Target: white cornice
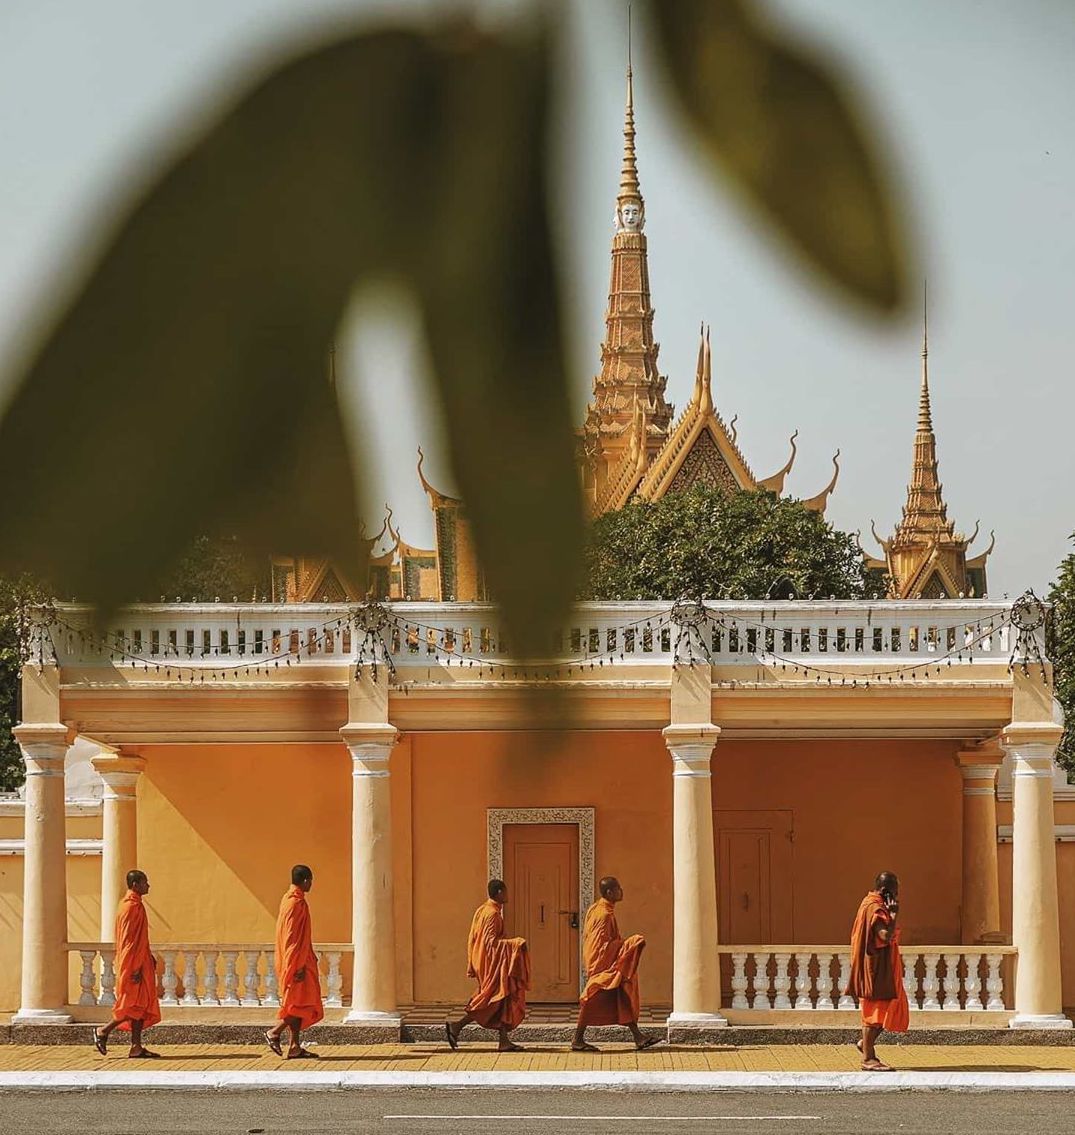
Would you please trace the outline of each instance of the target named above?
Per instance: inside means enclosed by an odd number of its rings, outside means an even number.
[[[66,844],[66,854],[71,857],[98,857],[102,855],[103,839],[87,839],[67,839]],[[0,839],[0,857],[22,857],[25,853],[25,839]]]

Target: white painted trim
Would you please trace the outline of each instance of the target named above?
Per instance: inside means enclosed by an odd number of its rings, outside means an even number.
[[[95,816],[102,814],[102,803],[100,799],[86,800],[67,799],[65,803],[65,813],[66,817]],[[0,818],[9,817],[22,817],[25,813],[25,800],[20,797],[0,798]]]
[[[247,1091],[258,1088],[326,1091],[342,1089],[431,1089],[532,1090],[544,1088],[640,1092],[720,1092],[749,1090],[758,1092],[825,1091],[876,1094],[898,1091],[1009,1092],[1070,1092],[1075,1090],[1075,1072],[892,1072],[883,1074],[860,1072],[624,1072],[580,1071],[541,1072],[493,1071],[433,1072],[397,1071],[339,1072],[312,1070],[308,1071],[24,1071],[0,1072],[0,1092],[146,1088],[195,1091],[216,1090]]]
[[[546,808],[487,808],[487,865],[489,878],[503,878],[503,827],[507,824],[577,824],[579,832],[579,916],[580,920],[579,943],[579,991],[585,985],[585,973],[582,961],[582,923],[586,911],[595,900],[595,809],[591,807]]]
[[[1054,837],[1056,842],[1063,843],[1075,842],[1075,824],[1056,824],[1054,828]],[[997,839],[999,844],[1007,844],[1012,842],[1013,824],[997,825]]]
[[[93,839],[80,839],[76,838],[66,840],[66,854],[70,857],[94,857],[101,856],[103,851],[103,840],[99,838]],[[0,839],[0,857],[22,857],[25,853],[25,838],[16,838],[14,839]]]

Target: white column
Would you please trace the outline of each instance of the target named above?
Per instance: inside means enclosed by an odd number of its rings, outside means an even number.
[[[720,1013],[720,981],[713,813],[710,759],[721,729],[712,724],[678,725],[667,726],[662,733],[673,760],[673,841],[674,875],[673,1008],[668,1020],[669,1027],[708,1028],[725,1026],[728,1022]]]
[[[1018,949],[1015,985],[1015,1016],[1010,1023],[1013,1028],[1070,1029],[1073,1023],[1062,1012],[1059,918],[1054,826],[1053,785],[1053,757],[1063,729],[1049,722],[1012,723],[1002,731],[1002,745],[1013,756],[1013,835],[1012,868],[1013,890],[1012,917],[1013,943]]]
[[[354,955],[351,1007],[345,1021],[397,1029],[402,1022],[396,1002],[393,874],[389,756],[400,735],[395,727],[385,723],[349,723],[339,730],[351,754],[353,765],[352,865],[353,869],[352,924]]]
[[[136,795],[139,778],[145,767],[145,759],[138,756],[105,750],[91,759],[104,784],[102,831],[101,903],[101,941],[113,942],[117,908],[126,891],[126,876],[129,871],[138,867],[137,842],[137,810]]]
[[[68,747],[66,727],[59,723],[17,725],[13,732],[21,748],[26,768],[25,803],[25,843],[21,1001],[15,1022],[70,1022],[72,1018],[63,1011],[68,1001],[66,840],[64,782],[64,760]]]
[[[961,941],[964,945],[1001,940],[995,782],[1004,754],[996,744],[958,752],[956,758],[963,781],[962,878]]]

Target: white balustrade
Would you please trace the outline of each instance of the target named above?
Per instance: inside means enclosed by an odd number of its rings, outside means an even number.
[[[746,996],[748,985],[748,980],[745,969],[747,953],[732,953],[733,970],[731,984],[733,994],[732,1003],[732,1009],[748,1009],[750,1006]]]
[[[821,952],[817,954],[818,972],[817,983],[818,997],[815,1008],[819,1010],[836,1010],[836,999],[839,995],[839,971],[833,965],[835,958],[833,954]]]
[[[977,661],[1008,662],[1014,641],[1008,621],[1012,603],[977,599],[937,601],[706,601],[712,620],[681,635],[670,624],[672,605],[666,602],[580,603],[564,624],[550,633],[545,664],[670,665],[677,637],[683,653],[688,636],[694,656],[709,654],[715,663],[756,668],[759,660],[779,677],[795,677],[795,668],[782,660],[840,669],[833,683],[894,669],[902,663],[959,667]],[[210,680],[238,680],[255,667],[287,668],[303,665],[353,665],[361,657],[371,662],[371,641],[352,617],[352,608],[337,604],[212,603],[140,605],[121,610],[104,636],[93,633],[93,611],[84,605],[59,604],[50,642],[62,667],[132,666],[168,678],[168,668],[205,669]],[[495,607],[489,604],[396,602],[385,604],[391,618],[378,639],[397,669],[510,665],[512,656]]]
[[[731,1010],[764,1011],[811,1011],[856,1010],[857,1002],[846,991],[850,975],[850,953],[836,946],[728,946],[721,946],[718,952],[731,956]],[[1005,1011],[1002,966],[1005,957],[1016,955],[1015,947],[999,946],[987,950],[961,947],[902,947],[902,979],[911,1010],[957,1013]],[[794,1000],[789,996],[794,985]]]
[[[151,947],[156,957],[161,1006],[210,1008],[227,1010],[242,1007],[277,1007],[279,1003],[273,946],[265,945],[168,945]],[[114,1004],[113,945],[105,943],[68,943],[67,951],[78,954],[80,961],[78,1005],[105,1006]],[[318,954],[326,1007],[344,1006],[342,957],[353,949],[348,943],[314,947]]]
[[[794,955],[796,970],[795,979],[796,997],[794,1003],[794,1009],[810,1009],[814,1007],[811,995],[811,988],[810,965],[812,958],[811,953],[797,953]]]
[[[792,1009],[792,1004],[788,995],[791,985],[791,979],[788,972],[791,957],[791,953],[775,953],[776,971],[773,981],[773,985],[775,993],[774,1008],[778,1010]]]

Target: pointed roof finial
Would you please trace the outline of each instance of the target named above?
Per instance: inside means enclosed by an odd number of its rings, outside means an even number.
[[[631,13],[629,4],[628,9],[628,54],[626,76],[626,99],[624,125],[624,145],[621,178],[617,200],[617,231],[641,232],[644,224],[644,208],[638,176],[635,148],[635,129],[633,103],[633,79],[631,33]],[[627,202],[635,202],[640,207],[625,215],[622,209]]]
[[[918,424],[920,430],[932,431],[931,411],[928,378],[928,303],[927,280],[923,281],[923,335],[921,356],[922,360],[922,369]]]

